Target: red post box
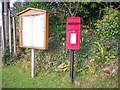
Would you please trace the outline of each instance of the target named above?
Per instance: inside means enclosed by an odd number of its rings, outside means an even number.
[[[79,17],[69,17],[67,18],[66,27],[66,48],[70,50],[76,50],[80,49],[80,30],[81,26],[80,28],[81,18]]]

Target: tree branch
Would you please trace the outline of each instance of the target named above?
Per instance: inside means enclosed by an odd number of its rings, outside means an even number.
[[[74,17],[75,16],[78,10],[79,4],[79,3],[78,1],[75,11],[73,13]]]
[[[68,9],[70,16],[72,16],[72,14],[71,10],[67,5],[65,2],[63,2],[64,6]],[[71,5],[70,4],[70,6],[71,6]]]

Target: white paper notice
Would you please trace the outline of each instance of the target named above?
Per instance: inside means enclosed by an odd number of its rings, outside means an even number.
[[[33,46],[36,47],[42,47],[43,49],[44,45],[44,41],[45,39],[44,32],[45,28],[44,19],[43,15],[37,15],[39,16],[34,16],[33,21]],[[44,16],[45,16],[45,15],[44,14]]]
[[[32,40],[31,42],[32,36],[32,22],[31,24],[32,20],[32,17],[30,16],[24,16],[26,17],[22,17],[23,23],[23,30],[22,34],[23,38],[22,36],[23,41],[23,45],[26,46],[32,46]]]
[[[76,44],[76,33],[71,33],[70,40],[71,45],[72,44]]]

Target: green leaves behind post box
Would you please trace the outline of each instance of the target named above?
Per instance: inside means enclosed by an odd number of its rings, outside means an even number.
[[[104,11],[104,15],[101,19],[96,21],[94,30],[95,32],[95,37],[94,37],[95,39],[93,43],[93,48],[97,48],[92,50],[91,49],[92,56],[95,57],[95,60],[100,63],[100,62],[104,62],[101,64],[105,65],[109,65],[114,62],[114,64],[117,60],[118,50],[117,51],[118,47],[118,43],[119,39],[118,41],[119,31],[120,26],[119,22],[120,18],[119,17],[120,14],[118,10],[110,8],[106,8]]]

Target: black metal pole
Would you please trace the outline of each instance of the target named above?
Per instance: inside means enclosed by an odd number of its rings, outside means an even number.
[[[72,83],[74,78],[73,79],[74,72],[73,74],[74,70],[74,50],[70,50],[70,79]]]
[[[4,64],[6,64],[6,44],[5,39],[6,41],[5,36],[5,28],[4,15],[4,0],[2,2],[2,36],[1,34],[2,38],[2,47],[3,59]]]

